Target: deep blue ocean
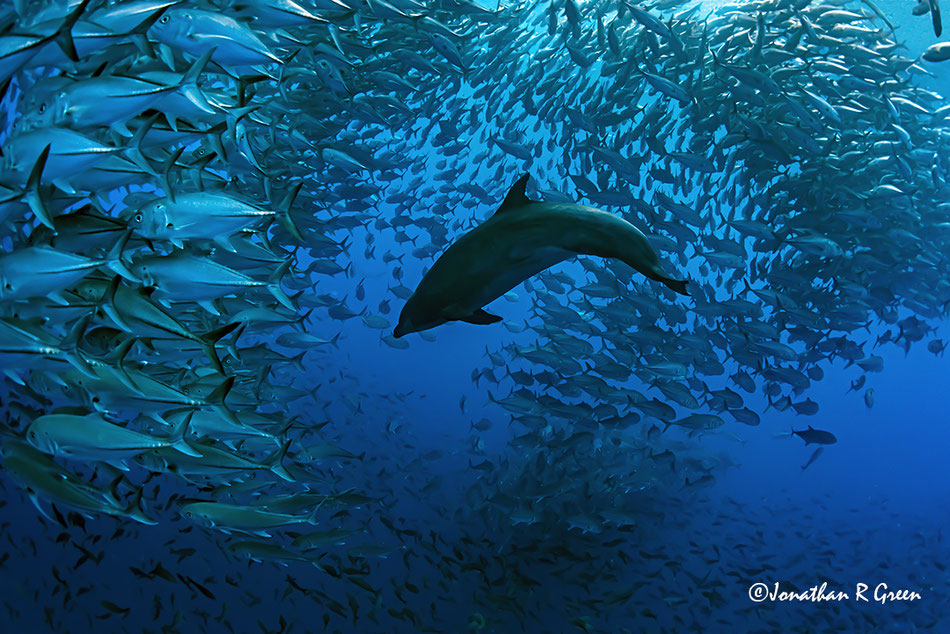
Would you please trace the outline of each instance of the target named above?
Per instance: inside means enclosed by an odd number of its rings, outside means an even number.
[[[950,283],[950,113],[936,3],[791,0],[628,3],[624,1],[332,0],[51,0],[0,5],[0,491],[0,634],[108,632],[362,633],[773,632],[950,632],[950,562],[946,344]]]

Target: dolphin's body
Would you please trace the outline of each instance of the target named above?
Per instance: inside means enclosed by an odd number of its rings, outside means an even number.
[[[484,312],[483,307],[528,278],[566,259],[581,254],[620,259],[649,278],[660,282],[680,294],[688,294],[685,281],[672,279],[663,272],[658,257],[643,234],[632,224],[613,214],[586,206],[568,203],[531,201],[524,195],[528,179],[526,174],[516,182],[495,214],[450,245],[429,270],[405,305],[393,334],[397,338],[410,333],[430,329],[450,321],[463,321],[476,324],[488,324],[500,321],[500,317]]]

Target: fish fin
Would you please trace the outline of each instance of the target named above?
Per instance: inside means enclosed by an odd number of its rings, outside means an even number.
[[[83,0],[72,12],[68,14],[62,25],[51,37],[72,62],[80,62],[72,36],[72,29],[89,4],[91,0]]]
[[[280,283],[285,274],[290,270],[292,263],[291,259],[287,258],[272,274],[268,280],[267,288],[279,303],[295,313],[299,310],[282,289]]]
[[[47,145],[39,155],[34,165],[28,178],[27,186],[25,192],[27,202],[30,208],[38,219],[46,226],[56,232],[55,228],[53,224],[52,218],[43,198],[43,193],[41,189],[42,172],[43,172],[51,150],[51,145]]]
[[[302,186],[302,183],[298,183],[291,187],[277,209],[278,216],[287,231],[296,239],[301,242],[305,242],[304,236],[290,214],[290,210],[294,201]]]
[[[141,284],[141,280],[130,270],[129,266],[126,262],[125,248],[132,234],[132,229],[128,229],[120,240],[112,247],[107,255],[106,263],[109,268],[120,276],[129,281]]]
[[[494,213],[501,213],[516,207],[522,206],[531,202],[526,195],[526,187],[531,174],[525,174],[512,185],[500,207]]]
[[[118,135],[125,138],[130,138],[134,135],[132,133],[128,128],[126,122],[121,120],[119,121],[114,121],[108,128]]]
[[[225,404],[225,400],[235,381],[234,375],[227,378],[209,394],[206,400],[211,406],[214,411],[231,423],[238,426],[242,425],[233,411]]]
[[[184,454],[194,457],[202,458],[203,454],[198,451],[188,442],[187,437],[195,410],[190,410],[174,430],[169,439],[173,448]]]
[[[157,48],[158,57],[169,69],[175,71],[174,53],[171,47],[165,43],[160,43]],[[148,42],[147,38],[144,39]]]
[[[122,317],[119,313],[116,302],[116,294],[121,282],[121,276],[115,275],[103,298],[102,308],[107,315],[122,329],[130,333],[134,333],[134,331]]]
[[[68,300],[64,297],[61,291],[52,291],[54,292],[48,293],[46,297],[56,304],[62,306],[69,306],[70,304]]]
[[[184,145],[173,151],[163,165],[162,178],[162,186],[166,195],[173,204],[175,201],[175,193],[170,180],[170,173],[173,168],[184,151]]]
[[[216,342],[233,331],[239,326],[239,322],[233,322],[220,328],[203,333],[200,337],[201,343],[206,355],[208,356],[217,372],[224,375],[224,370],[215,347]]]
[[[82,340],[89,322],[94,313],[89,313],[78,320],[70,329],[66,336],[60,343],[60,347],[66,354],[66,359],[73,367],[86,376],[93,379],[99,378],[94,372],[80,349],[79,345]]]
[[[459,319],[459,321],[465,321],[463,322],[479,325],[486,325],[496,323],[503,319],[499,316],[491,314],[480,308],[475,311],[470,315]]]
[[[289,482],[295,482],[295,478],[286,470],[282,463],[284,458],[291,443],[291,440],[285,440],[281,445],[264,463],[273,474]]]
[[[142,151],[142,144],[149,131],[161,115],[157,112],[147,118],[138,129],[134,135],[129,132],[124,122],[120,124],[114,124],[113,127],[120,126],[119,132],[122,136],[131,137],[126,149],[126,153],[129,159],[138,167],[148,174],[153,175],[157,174]]]
[[[225,400],[225,399],[233,386],[235,381],[235,377],[231,376],[224,380],[208,395],[207,400],[209,403],[223,405]]]
[[[197,85],[197,80],[203,72],[207,64],[215,52],[217,47],[211,47],[195,60],[186,72],[182,76],[179,87],[189,84]],[[191,101],[191,97],[186,92],[185,96]],[[200,107],[202,103],[191,102]]]
[[[211,300],[202,300],[196,303],[209,313],[216,316],[220,316],[220,312],[214,305]]]
[[[19,375],[15,370],[11,369],[4,369],[3,372],[5,376],[15,383],[22,386],[26,387],[26,383]]]
[[[73,185],[65,178],[56,178],[52,180],[53,185],[61,191],[69,195],[75,195],[77,191]]]
[[[147,515],[142,505],[143,486],[136,489],[136,490],[128,506],[124,510],[124,514],[128,517],[140,523],[148,525],[156,525],[159,523]]]
[[[156,58],[154,49],[146,34],[149,29],[158,21],[170,6],[163,6],[151,14],[142,22],[129,31],[128,35],[132,37],[133,42],[142,53],[150,58]]]
[[[34,493],[29,493],[29,498],[34,507],[39,511],[41,515],[51,522],[54,522],[53,518],[50,517],[40,504],[38,496]]]

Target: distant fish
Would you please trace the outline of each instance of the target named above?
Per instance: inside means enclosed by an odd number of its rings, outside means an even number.
[[[806,464],[801,467],[802,471],[806,470],[810,466],[814,463],[823,452],[825,447],[821,446],[816,449],[812,454]]]
[[[532,201],[524,195],[528,179],[526,174],[513,185],[502,204],[492,217],[461,237],[444,252],[426,274],[403,308],[393,336],[398,338],[410,333],[430,329],[450,321],[463,321],[476,324],[490,324],[500,321],[501,317],[487,313],[482,307],[505,293],[521,282],[574,255],[583,254],[620,259],[649,278],[660,282],[678,293],[687,295],[686,281],[670,278],[663,272],[658,258],[646,237],[632,224],[613,214],[577,204]]]
[[[803,439],[807,445],[812,444],[829,445],[837,443],[837,438],[830,432],[815,429],[810,426],[808,426],[807,430],[797,431],[793,430],[791,433]]]

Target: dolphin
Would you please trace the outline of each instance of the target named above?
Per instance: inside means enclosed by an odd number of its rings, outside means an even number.
[[[572,203],[531,201],[525,193],[529,175],[524,175],[512,186],[500,207],[491,217],[461,237],[447,248],[427,272],[403,308],[393,334],[395,338],[436,327],[450,321],[463,321],[475,324],[490,324],[500,321],[501,317],[486,312],[483,307],[525,280],[558,263],[579,254],[620,259],[650,279],[660,282],[677,293],[687,295],[686,280],[671,279],[661,268],[659,259],[644,234],[632,224],[613,214],[594,208]]]

